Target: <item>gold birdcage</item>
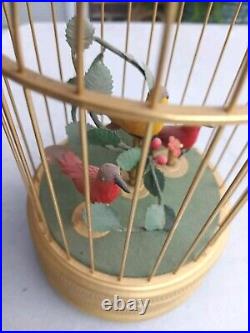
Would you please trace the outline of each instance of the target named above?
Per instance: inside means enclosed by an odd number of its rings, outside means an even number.
[[[232,83],[228,78],[224,85],[228,87],[225,101],[216,106],[206,105],[242,5],[237,3],[220,50],[212,50],[216,55],[215,67],[205,82],[206,90],[202,104],[186,105],[185,101],[198,60],[203,54],[202,44],[206,42],[206,32],[212,10],[216,3],[208,3],[204,13],[204,18],[197,40],[193,46],[193,55],[184,71],[185,79],[179,103],[171,104],[172,87],[169,79],[173,63],[178,54],[178,39],[181,28],[185,3],[164,3],[164,22],[157,22],[158,2],[152,3],[152,20],[148,33],[141,36],[147,47],[144,62],[149,66],[153,56],[156,60],[155,78],[149,101],[144,101],[146,88],[144,79],[137,98],[129,99],[124,96],[129,85],[128,66],[134,60],[128,54],[131,35],[132,2],[127,3],[128,10],[125,34],[119,38],[125,40],[124,63],[114,63],[122,69],[118,78],[121,83],[121,96],[112,96],[87,89],[83,79],[85,70],[84,43],[85,29],[84,22],[86,3],[76,3],[75,53],[72,58],[77,73],[73,84],[68,84],[64,73],[71,58],[69,54],[62,55],[62,41],[65,37],[58,28],[55,3],[48,3],[51,14],[51,32],[54,44],[48,45],[47,57],[41,61],[40,48],[46,48],[46,40],[39,40],[31,11],[35,3],[26,3],[28,22],[31,34],[28,42],[21,34],[18,3],[5,3],[3,7],[13,48],[12,57],[4,55],[2,59],[4,86],[2,100],[2,116],[3,128],[28,192],[28,202],[27,206],[29,225],[34,243],[49,282],[68,300],[83,310],[105,318],[128,321],[150,318],[170,310],[188,298],[221,254],[228,236],[228,227],[247,200],[247,189],[242,190],[242,183],[247,173],[247,161],[243,161],[247,148],[247,143],[235,153],[236,159],[229,164],[227,174],[219,175],[218,167],[223,161],[236,132],[242,124],[247,122],[247,104],[240,105],[238,100],[247,76],[248,57],[247,49],[239,61],[239,67],[236,72],[230,68]],[[89,155],[89,109],[103,125],[107,117],[134,123],[144,122],[147,126],[143,138],[134,137],[134,143],[140,147],[141,152],[137,167],[131,175],[130,194],[123,193],[123,202],[128,202],[128,209],[124,210],[120,207],[118,211],[124,221],[124,230],[119,232],[97,231],[93,230],[93,216],[90,192],[89,165],[94,154],[106,155],[93,147]],[[189,165],[178,162],[178,167],[161,168],[173,193],[176,207],[174,220],[168,231],[143,231],[139,239],[133,229],[138,219],[138,207],[144,199],[147,206],[148,192],[142,184],[155,124],[160,123],[211,128],[211,133],[203,150],[192,149]],[[46,153],[46,144],[64,144],[67,140],[66,134],[61,134],[60,129],[70,123],[69,108],[73,105],[79,109],[79,135],[84,185],[84,198],[78,196],[75,202],[71,199],[72,191],[68,182],[62,187],[58,187],[59,177],[50,165]],[[104,299],[112,300],[116,294],[125,302],[132,300],[150,300],[145,315],[127,308],[123,311],[104,311],[101,305]],[[22,88],[28,114],[34,136],[27,135],[27,128],[24,121],[21,97],[13,83]],[[101,51],[105,46],[102,41],[109,38],[105,33],[105,3],[100,3],[100,37]],[[167,86],[171,102],[166,106],[159,102],[162,86]],[[176,260],[166,255],[170,252],[173,257],[172,247],[183,250]],[[179,231],[187,218],[187,210],[191,216],[190,228],[186,227]],[[228,125],[234,126],[226,141],[223,134]],[[212,162],[212,155],[221,144],[221,149],[216,162]],[[30,56],[35,58],[38,70],[29,67]],[[74,244],[84,244],[84,262],[79,252],[79,246]],[[56,57],[50,59],[50,47],[54,47]],[[158,49],[154,43],[156,35],[160,35]],[[47,67],[52,68],[53,77],[49,77]],[[81,216],[81,209],[85,210],[85,223]],[[237,197],[232,204],[231,198],[237,191]],[[53,114],[52,103],[59,112]],[[155,30],[157,23],[163,30]],[[190,168],[191,163],[196,163],[196,168]],[[55,75],[58,68],[60,80]],[[198,87],[197,75],[194,86]]]

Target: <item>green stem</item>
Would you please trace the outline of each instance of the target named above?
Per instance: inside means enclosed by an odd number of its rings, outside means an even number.
[[[144,65],[144,67],[140,65],[136,59],[132,56],[118,49],[109,43],[100,38],[96,36],[94,36],[93,39],[102,46],[120,57],[138,69],[144,77],[147,82],[150,91],[150,89],[152,89],[154,81],[154,79],[152,73]]]
[[[93,112],[89,111],[90,116],[92,119],[95,125],[99,128],[103,128],[105,127],[100,121],[98,118]],[[76,116],[77,107],[73,106],[72,105],[71,113],[73,122],[75,122],[77,121]],[[75,53],[74,53],[71,48],[71,56],[73,65],[76,73],[77,73],[77,68],[75,60]]]
[[[77,72],[77,68],[75,60],[77,60],[75,58],[75,54],[72,50],[71,48],[71,55],[72,61],[75,71],[76,74]]]
[[[158,195],[159,204],[161,205],[163,201],[163,194],[159,185],[159,184],[155,171],[155,167],[153,163],[152,157],[149,157],[149,163],[151,172],[157,189]]]
[[[92,119],[97,128],[106,128],[98,118],[93,112],[89,111],[90,116]]]

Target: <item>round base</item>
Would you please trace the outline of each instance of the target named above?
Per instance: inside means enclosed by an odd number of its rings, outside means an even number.
[[[173,178],[178,178],[183,176],[187,173],[189,165],[188,166],[188,162],[185,156],[181,156],[176,162],[174,165],[157,165],[157,168],[166,176],[164,177]]]
[[[129,191],[130,191],[129,193],[122,191],[122,194],[121,192],[122,197],[132,200],[133,198],[134,188],[135,187],[128,184]],[[144,185],[141,185],[141,186],[139,190],[139,199],[142,199],[148,196],[149,195],[149,191],[146,189]]]
[[[72,258],[68,259],[64,250],[52,239],[45,234],[44,227],[37,217],[36,211],[33,208],[30,199],[28,199],[28,207],[29,223],[33,239],[44,270],[50,283],[56,289],[69,301],[82,310],[99,316],[106,319],[126,321],[142,320],[152,318],[172,309],[187,299],[199,285],[203,277],[211,267],[222,252],[228,235],[227,231],[214,243],[198,261],[189,263],[184,266],[175,274],[166,274],[154,277],[150,282],[145,278],[125,278],[118,282],[117,277],[98,272],[91,273],[89,268]],[[103,302],[110,302],[113,304],[116,299],[121,299],[119,305],[128,304],[127,301],[132,299],[143,304],[149,302],[146,312],[142,314],[142,308],[138,308],[135,312],[127,308],[123,311],[113,307],[109,310],[103,310]]]
[[[88,226],[86,222],[82,218],[83,211],[85,210],[86,206],[85,201],[77,206],[73,212],[72,217],[72,223],[75,231],[82,236],[89,238]],[[92,231],[92,235],[94,239],[97,238],[103,237],[110,233],[109,232],[109,231],[102,232]]]

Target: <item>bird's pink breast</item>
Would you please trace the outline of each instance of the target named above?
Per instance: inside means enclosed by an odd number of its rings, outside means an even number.
[[[116,199],[117,199],[120,194],[120,189],[117,185],[112,182],[103,181],[96,179],[95,180],[92,184],[91,193],[91,201],[93,202],[106,203],[106,204],[111,203]]]

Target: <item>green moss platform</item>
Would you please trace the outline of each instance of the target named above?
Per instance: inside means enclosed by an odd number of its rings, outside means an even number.
[[[167,254],[161,264],[158,274],[170,273],[179,262],[213,209],[219,200],[220,195],[216,180],[211,170],[207,168],[199,185],[180,223],[172,240]],[[66,233],[72,257],[89,267],[89,248],[88,239],[78,234],[72,226],[72,215],[74,210],[83,200],[82,195],[78,193],[71,181],[61,173],[58,167],[52,166],[51,170]],[[136,230],[132,233],[125,275],[131,277],[145,277],[150,273],[166,236],[167,230],[156,231]],[[114,275],[119,273],[126,232],[112,231],[108,235],[94,240],[95,263],[96,269],[102,272]],[[201,155],[195,150],[191,150],[186,155],[189,165],[188,172],[180,178],[166,178],[164,195],[168,206],[177,213],[179,207],[201,161]],[[52,235],[58,244],[63,247],[62,239],[50,197],[47,182],[43,174],[40,187],[40,197]],[[90,146],[90,164],[100,165],[106,162],[114,162],[118,153],[97,146]],[[126,228],[132,201],[121,196],[112,206],[120,216],[122,225]],[[150,204],[155,203],[157,199],[150,194],[146,197],[139,200],[134,226],[143,226],[146,209]],[[206,243],[218,224],[219,218],[216,218],[206,235],[199,244],[197,251]]]

